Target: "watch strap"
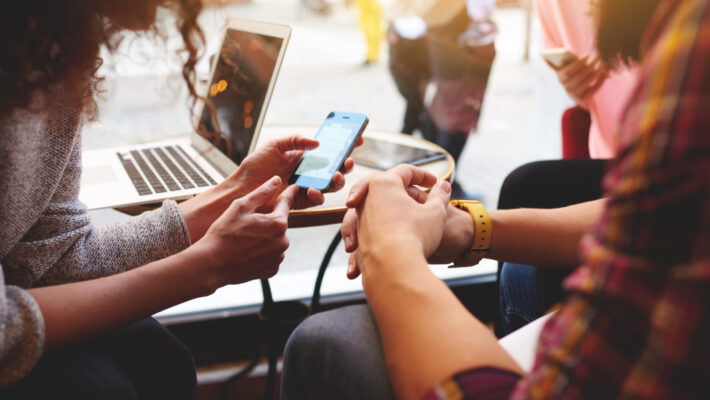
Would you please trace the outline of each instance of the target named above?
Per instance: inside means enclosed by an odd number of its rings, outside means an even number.
[[[453,200],[449,203],[455,207],[468,212],[472,217],[474,225],[474,234],[472,246],[454,261],[452,268],[459,267],[473,266],[478,264],[489,252],[492,235],[492,226],[490,217],[488,213],[480,202],[471,200]]]

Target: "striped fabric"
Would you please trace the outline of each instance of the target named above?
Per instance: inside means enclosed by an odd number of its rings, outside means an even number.
[[[630,102],[622,132],[625,136],[625,148],[604,181],[610,199],[601,222],[582,242],[584,264],[564,282],[570,295],[561,310],[547,324],[541,336],[535,365],[532,372],[519,383],[512,397],[516,399],[583,398],[607,399],[624,398],[658,399],[710,398],[710,0],[662,0],[643,38],[642,78]],[[475,393],[475,388],[460,386],[463,393]]]

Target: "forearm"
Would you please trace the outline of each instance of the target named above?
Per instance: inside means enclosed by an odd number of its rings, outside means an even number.
[[[241,197],[244,193],[237,190],[238,188],[223,183],[222,185],[216,186],[201,194],[179,204],[179,208],[185,221],[192,244],[198,241],[207,231],[212,223],[218,216],[222,214],[235,198]]]
[[[36,288],[29,291],[39,305],[45,322],[45,347],[50,348],[105,332],[130,322],[147,317],[156,312],[189,299],[209,294],[213,289],[205,274],[201,274],[197,267],[205,262],[195,250],[187,250],[175,255],[123,273],[103,278],[73,283]]]
[[[496,210],[490,212],[493,228],[490,258],[505,261],[522,263],[539,266],[558,267],[573,267],[579,265],[579,244],[583,235],[587,233],[600,218],[606,199],[601,199],[593,201],[556,209],[530,209]]]
[[[539,266],[569,268],[579,265],[578,248],[582,236],[587,233],[600,218],[605,202],[604,198],[567,207],[555,209],[529,209],[495,210],[489,212],[493,228],[490,252],[486,258]],[[435,254],[428,259],[432,263],[447,264],[470,248],[473,241],[474,230],[472,218],[468,212],[456,209],[450,206],[447,229]]]
[[[521,372],[513,360],[497,345],[497,341],[489,329],[470,314],[443,282],[431,273],[422,254],[415,251],[410,247],[398,248],[393,245],[371,257],[365,256],[363,275],[364,289],[376,320],[394,390],[399,398],[419,398],[434,385],[460,371],[474,367],[486,365]]]

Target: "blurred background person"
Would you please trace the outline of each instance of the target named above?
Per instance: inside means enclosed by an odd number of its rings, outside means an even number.
[[[482,37],[477,37],[478,41],[466,39],[475,35],[468,31],[476,24],[471,16],[465,0],[437,0],[423,1],[399,0],[388,35],[390,57],[389,64],[390,72],[400,93],[407,102],[401,132],[409,134],[419,131],[422,137],[443,147],[458,161],[470,132],[476,130],[490,71],[495,55],[494,34],[489,34],[485,44]],[[454,182],[454,197],[469,198],[475,196],[465,193],[458,183]]]
[[[466,0],[468,13],[472,20],[467,30],[461,35],[460,39],[465,43],[469,45],[485,45],[493,42],[498,31],[497,24],[492,20],[492,15],[495,9],[495,0]]]
[[[383,20],[382,8],[378,0],[357,0],[357,4],[359,11],[359,24],[365,38],[366,44],[366,53],[364,66],[370,65],[378,61],[380,54],[380,49],[381,43],[384,37]]]

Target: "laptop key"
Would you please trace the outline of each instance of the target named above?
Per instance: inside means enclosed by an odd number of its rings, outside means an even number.
[[[174,146],[167,147],[166,145],[166,149],[178,163],[188,175],[197,185],[199,187],[204,187],[209,185],[184,159],[175,149]]]
[[[217,185],[217,183],[211,176],[207,174],[201,166],[195,162],[195,160],[187,154],[183,148],[179,146],[175,146],[184,156],[207,180],[211,185]]]
[[[133,150],[129,152],[141,170],[156,193],[162,193],[166,192],[166,189],[150,168],[141,154],[137,150]]]
[[[176,191],[181,190],[180,186],[175,181],[171,175],[167,172],[163,166],[157,159],[151,150],[147,149],[141,151],[151,164],[160,177],[167,186],[170,191]]]
[[[188,189],[196,187],[194,185],[175,164],[167,155],[162,148],[155,148],[153,149],[158,156],[164,163],[173,174],[177,180],[184,189]]]
[[[132,161],[120,153],[116,153],[123,166],[137,191],[139,195],[148,195],[153,193],[149,187]]]

